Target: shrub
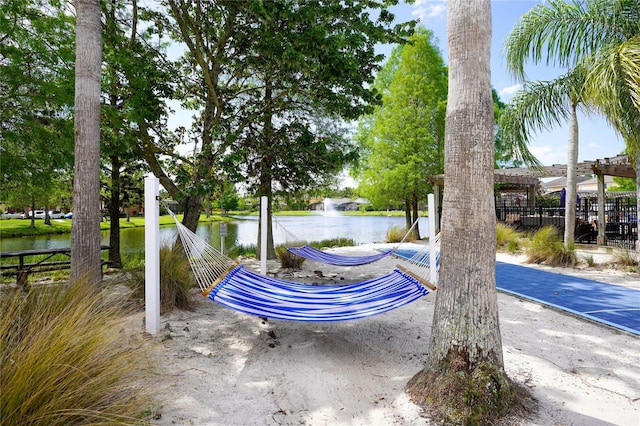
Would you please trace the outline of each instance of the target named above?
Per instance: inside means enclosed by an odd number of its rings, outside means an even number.
[[[172,248],[168,246],[162,246],[160,249],[160,299],[161,313],[164,314],[175,309],[181,309],[190,311],[194,309],[194,301],[191,292],[195,285],[195,279],[191,267],[182,250],[181,246],[177,245]],[[133,289],[134,296],[142,300],[144,297],[145,271],[143,267],[128,270],[130,278],[129,284]]]
[[[567,249],[564,245],[557,228],[553,226],[548,226],[542,228],[533,234],[528,244],[526,252],[528,262],[535,263],[544,263],[553,266],[574,266],[577,262],[577,258],[574,245],[572,244]]]
[[[240,245],[236,245],[229,251],[228,255],[233,258],[241,256],[250,257],[256,257],[257,249],[256,245],[246,245],[248,246]]]
[[[595,267],[596,266],[596,262],[593,255],[585,255],[584,257],[583,255],[583,260],[586,262],[587,266],[591,267]]]
[[[0,395],[0,425],[134,424],[143,422],[153,398],[153,390],[140,387],[144,381],[142,375],[148,365],[144,341],[133,339],[122,331],[131,317],[117,298],[109,296],[82,282],[72,284],[33,288],[27,294],[17,291],[3,292],[0,308],[0,376],[2,380],[2,391]]]
[[[317,242],[307,243],[311,246],[315,248],[320,249],[327,247],[339,247],[354,246],[355,244],[354,239],[344,238],[335,238],[331,239],[327,239]]]
[[[619,264],[623,266],[633,267],[638,265],[637,254],[634,250],[631,250],[623,246],[619,246],[613,251],[612,255],[615,263]]]
[[[282,268],[296,269],[300,269],[305,260],[305,258],[294,254],[288,251],[286,247],[299,247],[305,244],[298,242],[296,243],[290,243],[286,245],[280,245],[275,247],[276,254],[280,261]]]
[[[402,242],[406,235],[404,242],[415,241],[415,235],[413,232],[406,236],[408,230],[403,226],[393,226],[388,229],[386,236],[386,242],[391,243],[398,243]]]
[[[501,223],[497,223],[496,230],[497,246],[498,250],[505,250],[512,253],[519,251],[521,243],[523,239],[523,234],[512,227],[508,225]]]

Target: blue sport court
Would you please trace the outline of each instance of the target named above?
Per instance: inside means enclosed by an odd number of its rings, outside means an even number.
[[[640,290],[625,287],[577,277],[501,262],[496,262],[496,287],[500,291],[530,300],[635,334],[640,336]],[[415,249],[398,249],[394,254],[399,257],[410,258],[417,253]]]
[[[640,336],[640,290],[567,275],[544,271],[532,268],[500,262],[496,262],[496,287],[501,291],[526,298],[559,309],[636,334]]]

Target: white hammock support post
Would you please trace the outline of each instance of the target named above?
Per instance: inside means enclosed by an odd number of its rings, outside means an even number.
[[[428,194],[428,213],[429,235],[429,251],[430,259],[436,259],[436,224],[435,217],[436,219],[435,206],[435,197],[433,193]],[[434,266],[430,268],[430,282],[436,285],[437,281],[437,268],[434,262]]]
[[[151,334],[158,334],[160,330],[160,284],[159,261],[160,240],[159,237],[159,179],[152,175],[148,175],[145,179],[144,212],[145,220],[145,323],[146,331]]]
[[[261,231],[260,262],[260,270],[262,275],[267,275],[267,232],[268,220],[267,216],[268,212],[268,198],[262,195],[260,204],[261,206],[261,215],[260,213],[261,225],[260,227]]]

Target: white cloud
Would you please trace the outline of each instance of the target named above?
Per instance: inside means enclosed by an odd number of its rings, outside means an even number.
[[[505,87],[499,90],[498,93],[501,98],[506,98],[510,99],[518,90],[522,89],[522,84],[517,84],[506,87]]]
[[[413,9],[411,13],[414,17],[419,18],[423,20],[426,18],[435,18],[442,17],[445,15],[447,7],[446,5],[446,1],[421,0],[420,0],[417,0],[414,4]]]
[[[567,154],[566,149],[566,145],[562,146],[538,145],[530,145],[529,148],[530,152],[544,165],[562,164],[566,164],[566,160]]]

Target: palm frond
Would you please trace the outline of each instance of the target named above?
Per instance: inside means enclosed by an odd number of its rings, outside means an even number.
[[[558,0],[550,0],[544,4],[536,5],[518,21],[506,39],[503,48],[507,62],[507,69],[517,78],[523,81],[526,77],[524,67],[528,60],[535,64],[543,62],[547,65],[566,67],[572,67],[579,64],[581,60],[609,43],[624,40],[634,30],[629,28],[627,19],[638,12],[633,9],[633,4],[638,2],[614,0],[595,0],[566,2]]]
[[[551,81],[538,81],[525,83],[524,88],[513,97],[502,117],[501,124],[506,132],[515,132],[519,139],[528,141],[530,135],[562,125],[568,118],[570,107],[570,99],[563,81],[558,79]]]
[[[590,103],[585,103],[584,85],[586,72],[583,67],[579,66],[566,74],[552,81],[544,81],[526,82],[523,89],[517,93],[508,105],[499,122],[506,143],[513,151],[515,157],[534,167],[540,163],[528,150],[531,135],[544,131],[548,131],[567,122],[574,108],[581,105],[585,112],[590,113],[593,109]]]
[[[601,110],[609,122],[622,134],[625,139],[635,140],[640,130],[640,35],[625,42],[602,50],[598,56],[591,58],[585,84],[585,95],[595,106]]]

